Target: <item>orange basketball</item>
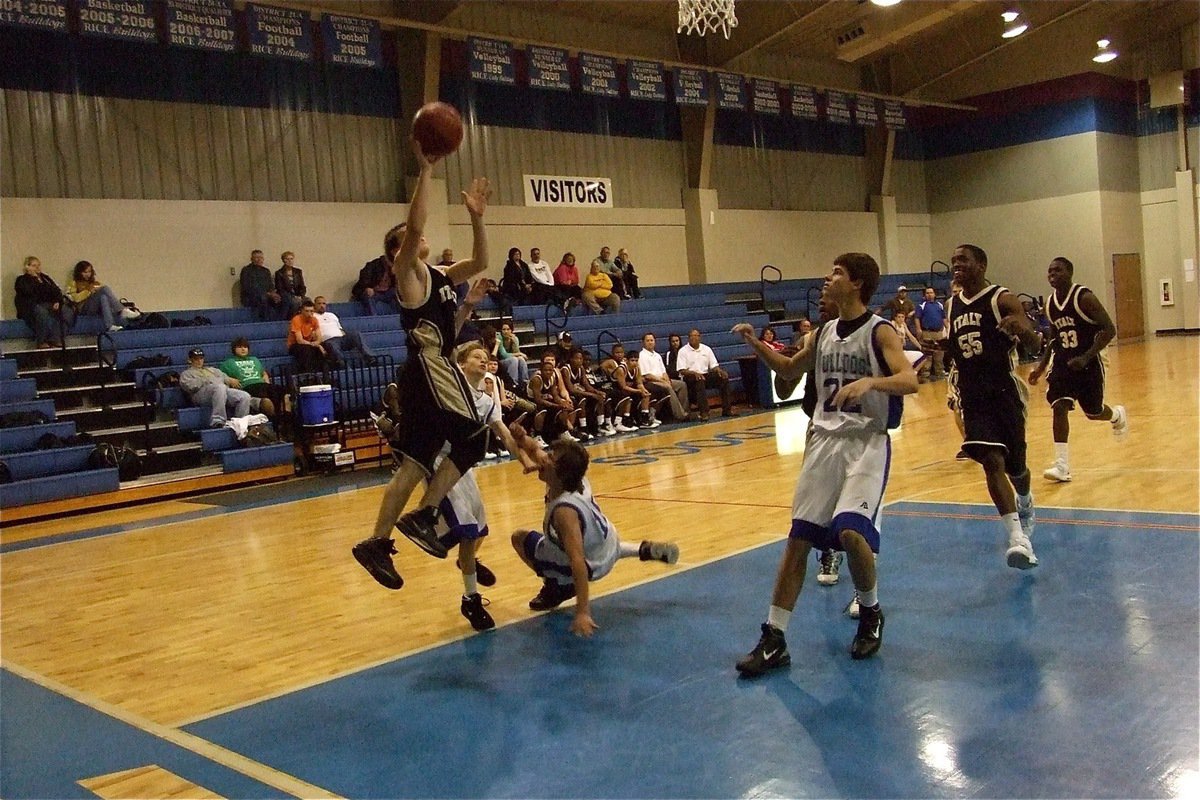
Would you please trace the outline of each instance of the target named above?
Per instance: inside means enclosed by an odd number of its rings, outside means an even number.
[[[462,120],[458,111],[452,106],[443,102],[431,102],[419,109],[414,118],[412,132],[426,157],[431,158],[440,158],[455,152],[461,143],[464,131]]]

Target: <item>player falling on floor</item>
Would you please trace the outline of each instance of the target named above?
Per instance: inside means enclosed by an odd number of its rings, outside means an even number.
[[[425,551],[443,559],[448,552],[437,536],[438,506],[459,477],[482,459],[486,451],[487,429],[475,409],[474,391],[452,358],[457,331],[458,302],[454,287],[486,269],[488,257],[487,238],[483,222],[489,191],[487,179],[477,178],[462,196],[473,227],[472,257],[454,264],[444,273],[428,265],[429,245],[424,236],[433,162],[414,138],[411,147],[421,170],[409,208],[407,222],[389,231],[385,239],[385,255],[391,263],[400,299],[402,324],[407,333],[408,354],[399,383],[402,414],[398,448],[405,457],[384,492],[372,537],[353,546],[354,557],[382,585],[397,590],[404,584],[390,557],[396,552],[391,537],[393,525]],[[417,510],[400,515],[414,489],[424,479],[429,484]],[[434,459],[447,442],[451,449],[435,470]]]
[[[951,385],[956,386],[965,432],[962,449],[984,469],[988,491],[1001,518],[1008,541],[1005,557],[1008,566],[1028,570],[1039,563],[1031,545],[1036,515],[1026,462],[1026,436],[1027,386],[1016,373],[1018,341],[1037,348],[1041,340],[1014,294],[986,280],[987,255],[980,247],[968,244],[957,247],[951,260],[953,276],[963,289],[947,301],[947,317],[949,321],[948,349],[952,365]]]
[[[561,439],[552,443],[547,454],[518,425],[512,430],[519,446],[539,463],[538,476],[546,485],[546,499],[542,530],[517,530],[512,535],[513,550],[543,581],[542,590],[528,603],[532,610],[551,610],[574,596],[577,602],[569,631],[581,637],[590,637],[599,627],[591,616],[590,583],[602,578],[610,572],[618,559],[636,557],[643,561],[677,562],[680,550],[675,543],[646,541],[637,544],[621,542],[616,529],[598,506],[586,476],[589,460],[586,449],[577,442]]]
[[[742,675],[750,678],[791,663],[784,634],[805,579],[808,557],[813,548],[844,550],[860,603],[859,625],[849,651],[853,659],[869,658],[881,648],[884,617],[878,598],[875,557],[879,550],[879,521],[892,450],[888,430],[899,425],[903,395],[918,391],[917,376],[903,352],[898,333],[890,323],[872,314],[866,305],[879,283],[879,267],[873,258],[863,253],[846,253],[835,259],[823,289],[823,298],[837,306],[837,319],[825,324],[817,338],[810,337],[798,353],[787,357],[758,340],[751,325],[741,322],[734,328],[761,359],[785,379],[796,377],[812,356],[817,397],[811,432],[794,496],[791,530],[777,572],[771,602],[758,644],[735,665]]]
[[[1073,282],[1073,263],[1061,256],[1051,260],[1047,270],[1047,278],[1053,292],[1046,305],[1047,316],[1053,328],[1051,341],[1044,351],[1040,362],[1029,374],[1029,384],[1036,385],[1049,366],[1047,401],[1052,407],[1055,463],[1042,474],[1048,481],[1065,482],[1072,480],[1069,463],[1068,442],[1070,429],[1069,412],[1078,405],[1089,420],[1110,421],[1115,436],[1122,437],[1129,433],[1126,409],[1122,405],[1110,406],[1104,402],[1105,366],[1102,351],[1116,335],[1116,330],[1106,310],[1091,290]]]

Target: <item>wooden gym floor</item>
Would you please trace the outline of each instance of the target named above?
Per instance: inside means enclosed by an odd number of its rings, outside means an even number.
[[[1098,569],[1116,597],[1126,591],[1124,568],[1141,575],[1146,563],[1161,565],[1170,590],[1160,604],[1191,596],[1170,629],[1151,633],[1185,646],[1179,675],[1167,674],[1183,728],[1164,732],[1189,744],[1124,768],[1156,777],[1147,785],[1115,783],[1093,765],[1058,784],[1010,780],[1000,769],[965,784],[941,783],[931,767],[912,782],[865,783],[825,765],[772,787],[766,774],[753,781],[749,762],[728,765],[729,784],[699,779],[704,769],[681,757],[676,768],[697,778],[659,784],[612,764],[608,772],[578,769],[578,783],[463,781],[456,752],[433,752],[408,779],[375,772],[335,749],[338,741],[411,736],[427,706],[407,707],[396,721],[356,695],[305,707],[295,722],[315,729],[298,739],[241,717],[385,671],[391,678],[375,687],[381,697],[404,691],[416,665],[472,663],[481,680],[494,670],[551,668],[564,658],[584,675],[636,663],[655,638],[627,638],[644,623],[630,599],[672,593],[670,649],[688,665],[688,639],[701,641],[719,676],[707,695],[700,684],[686,705],[725,715],[738,706],[732,662],[753,645],[767,606],[778,544],[788,529],[791,494],[802,457],[805,421],[799,409],[756,413],[603,441],[591,447],[593,487],[624,540],[673,539],[683,550],[678,567],[625,561],[595,587],[599,633],[590,643],[571,642],[564,613],[536,616],[525,605],[540,585],[509,549],[510,531],[540,525],[542,485],[510,462],[478,469],[492,533],[480,555],[501,580],[485,593],[501,631],[476,636],[457,611],[461,584],[452,562],[432,559],[401,539],[396,563],[407,584],[397,593],[378,587],[353,560],[348,548],[370,531],[386,475],[376,470],[11,527],[0,532],[4,796],[534,796],[912,795],[981,793],[993,796],[1096,794],[1144,790],[1155,797],[1200,788],[1196,746],[1198,431],[1198,339],[1169,338],[1111,348],[1108,400],[1128,408],[1132,433],[1119,443],[1106,426],[1072,413],[1071,484],[1049,484],[1039,476],[1054,458],[1044,384],[1034,389],[1028,428],[1030,462],[1046,545],[1032,578],[1003,567],[1001,535],[977,464],[954,460],[959,438],[944,402],[945,382],[927,384],[906,401],[903,427],[896,432],[881,555],[881,600],[905,607],[907,616],[943,618],[973,583],[955,584],[955,559],[970,565],[974,583],[1024,598],[996,609],[999,631],[1034,605],[1087,599]],[[840,584],[835,604],[810,580],[789,630],[789,642],[803,642],[815,605],[839,642],[813,656],[821,668],[854,669],[842,652],[853,624],[835,619],[849,588]],[[794,644],[791,674],[764,678],[771,692],[742,701],[793,711],[781,725],[807,727],[797,709],[822,700],[790,694],[806,684],[805,651]],[[526,683],[505,684],[517,697],[496,697],[467,683],[452,687],[500,728],[540,695]],[[905,638],[920,626],[891,616],[881,657],[861,675],[873,675],[902,660]],[[1098,564],[1063,587],[1053,580],[1078,554],[1077,545],[1091,558],[1126,558],[1134,563]],[[103,774],[83,755],[98,737],[129,743]],[[857,697],[866,720],[890,719],[894,711],[883,694]],[[566,694],[566,706],[621,709],[628,697],[582,698]],[[716,606],[681,604],[680,597],[708,592],[714,580],[724,587]],[[548,739],[534,750],[553,762],[555,727],[519,732]],[[728,638],[710,641],[729,609],[741,610]],[[923,608],[912,598],[942,583],[948,595]],[[220,726],[256,731],[262,752]],[[1065,544],[1085,529],[1109,545]],[[480,740],[503,735],[470,721],[464,723]],[[625,734],[648,721],[637,715],[623,720]],[[417,745],[407,741],[393,751],[400,760]],[[906,684],[916,705],[924,689]],[[679,730],[685,740],[705,731]],[[638,672],[623,679],[637,688]]]

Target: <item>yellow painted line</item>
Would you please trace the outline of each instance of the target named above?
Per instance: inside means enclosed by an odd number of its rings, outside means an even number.
[[[189,781],[157,765],[145,766],[77,781],[78,785],[107,800],[125,800],[129,798],[187,798],[191,800],[225,800],[222,796]]]
[[[255,780],[298,798],[328,798],[340,800],[340,796],[275,769],[197,736],[152,721],[8,661],[0,661],[0,667],[56,693],[94,709],[123,723],[176,745]]]

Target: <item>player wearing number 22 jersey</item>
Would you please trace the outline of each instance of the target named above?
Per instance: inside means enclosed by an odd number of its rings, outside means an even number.
[[[734,328],[762,359],[784,379],[795,378],[811,359],[817,393],[811,431],[794,497],[791,528],[759,644],[735,665],[742,675],[751,677],[790,663],[783,634],[801,589],[811,548],[845,550],[860,603],[859,628],[849,651],[855,660],[869,657],[879,650],[884,619],[879,603],[874,560],[880,544],[879,516],[891,461],[890,429],[900,424],[901,395],[917,391],[917,379],[893,325],[870,312],[865,305],[879,284],[879,265],[867,254],[850,253],[837,257],[824,285],[822,301],[836,305],[838,317],[824,324],[817,337],[809,337],[800,351],[790,358],[770,349],[756,338],[752,327],[744,323]]]

